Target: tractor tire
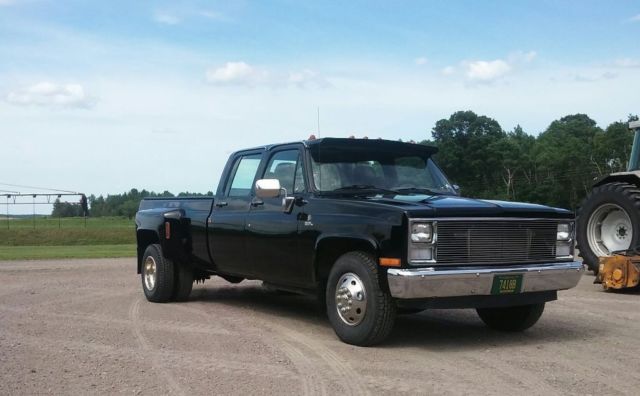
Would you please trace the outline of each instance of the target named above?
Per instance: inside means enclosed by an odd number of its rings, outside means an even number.
[[[577,213],[577,227],[576,231],[577,247],[584,263],[597,275],[599,267],[599,257],[609,256],[615,251],[619,251],[637,247],[640,243],[640,189],[632,184],[621,182],[612,182],[595,187],[585,199]]]

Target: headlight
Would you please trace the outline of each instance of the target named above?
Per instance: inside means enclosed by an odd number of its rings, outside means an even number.
[[[437,226],[436,222],[430,222],[420,220],[410,223],[408,258],[409,263],[414,265],[425,264],[434,264],[436,257]]]
[[[411,230],[411,241],[414,243],[428,243],[432,242],[433,238],[433,227],[431,223],[413,223]]]
[[[557,240],[560,241],[567,241],[571,239],[571,228],[569,223],[559,223],[557,227]]]
[[[574,250],[574,243],[573,239],[574,225],[572,222],[568,222],[564,223],[558,223],[557,227],[556,248],[556,257],[566,259],[573,258]]]

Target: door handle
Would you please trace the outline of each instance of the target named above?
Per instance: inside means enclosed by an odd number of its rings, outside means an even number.
[[[264,205],[264,201],[260,200],[252,200],[251,202],[251,206],[254,207],[255,207],[259,206]]]
[[[215,206],[218,207],[224,207],[228,205],[228,203],[224,201],[222,202],[215,203]]]

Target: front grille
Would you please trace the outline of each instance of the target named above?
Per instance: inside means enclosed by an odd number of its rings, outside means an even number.
[[[504,220],[489,220],[479,221],[452,221],[446,220],[437,222],[437,264],[498,264],[547,262],[556,260],[557,220],[528,220],[524,219]]]

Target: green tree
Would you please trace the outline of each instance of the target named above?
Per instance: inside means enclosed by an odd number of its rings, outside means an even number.
[[[503,159],[500,142],[507,136],[497,121],[485,116],[479,116],[471,111],[459,111],[449,117],[438,121],[432,131],[434,142],[439,149],[437,160],[454,182],[461,185],[466,195],[495,197],[501,189],[502,163]]]

